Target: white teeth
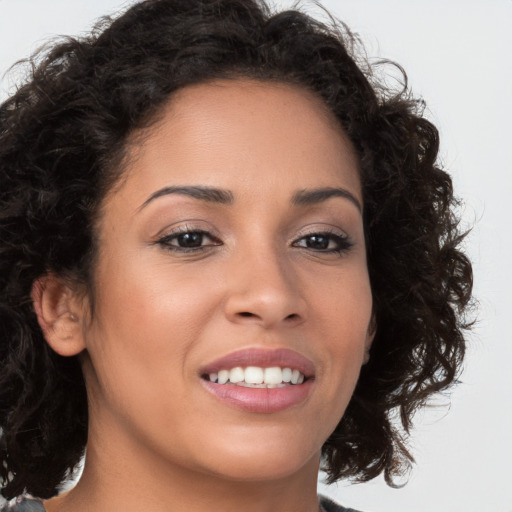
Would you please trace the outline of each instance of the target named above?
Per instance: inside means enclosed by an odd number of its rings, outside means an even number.
[[[242,367],[237,367],[232,369],[229,373],[229,381],[232,383],[236,383],[244,381],[245,377],[244,371]]]
[[[282,381],[282,371],[280,367],[273,367],[269,368],[265,368],[264,373],[264,383],[268,385],[276,385],[281,383]]]
[[[211,382],[215,382],[221,384],[231,383],[246,387],[261,388],[269,388],[284,387],[290,384],[302,384],[306,377],[298,371],[290,368],[271,367],[265,368],[250,366],[244,369],[241,367],[236,367],[230,370],[221,370],[217,373],[211,373],[207,376]]]
[[[267,385],[263,383],[259,384],[253,384],[247,383],[244,381],[239,383],[238,382],[237,386],[252,388],[260,388],[262,389],[267,388]]]
[[[263,369],[258,367],[251,367],[251,366],[246,368],[244,374],[245,378],[245,382],[249,384],[262,384],[264,377]]]
[[[297,370],[293,370],[292,372],[291,379],[291,383],[293,384],[297,384],[299,380],[300,376],[300,372]],[[220,373],[219,371],[219,375],[220,377]]]
[[[220,384],[224,384],[228,382],[229,378],[229,371],[227,370],[222,370],[218,372],[218,383]]]

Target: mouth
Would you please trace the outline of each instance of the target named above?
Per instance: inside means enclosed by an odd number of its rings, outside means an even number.
[[[200,375],[205,388],[218,399],[230,406],[250,412],[268,413],[277,412],[299,404],[307,398],[311,391],[314,379],[314,365],[310,360],[295,352],[287,349],[266,350],[254,349],[250,349],[235,352],[215,361],[202,369]]]
[[[202,375],[202,378],[221,385],[233,384],[243,387],[271,389],[303,384],[306,379],[305,375],[297,369],[288,367],[282,368],[278,366],[270,367],[249,366],[245,368],[238,366],[231,369],[223,369],[218,372],[213,372],[206,375]]]

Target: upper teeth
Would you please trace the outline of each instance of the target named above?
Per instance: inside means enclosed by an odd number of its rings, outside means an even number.
[[[247,385],[259,387],[277,386],[288,384],[302,384],[305,377],[297,369],[274,367],[263,368],[261,367],[250,366],[245,368],[240,367],[236,367],[230,370],[221,370],[217,373],[209,373],[209,381],[216,382],[220,384],[232,383],[240,385]]]

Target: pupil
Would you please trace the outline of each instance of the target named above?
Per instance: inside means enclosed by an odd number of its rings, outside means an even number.
[[[329,241],[327,237],[321,236],[310,236],[307,240],[306,244],[309,248],[316,249],[327,249],[328,247]]]
[[[202,233],[186,233],[178,236],[178,242],[181,247],[191,248],[194,247],[198,247],[202,245],[202,241],[203,237]]]

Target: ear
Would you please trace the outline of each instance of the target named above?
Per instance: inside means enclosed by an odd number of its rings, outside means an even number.
[[[370,356],[370,350],[377,331],[377,325],[375,315],[373,312],[371,317],[367,332],[367,337],[365,343],[365,352],[364,356],[363,363],[364,364],[368,363]]]
[[[82,330],[83,312],[82,302],[74,290],[60,278],[51,273],[37,279],[32,286],[31,296],[38,321],[47,342],[54,351],[63,356],[72,356],[81,352],[85,347]]]

